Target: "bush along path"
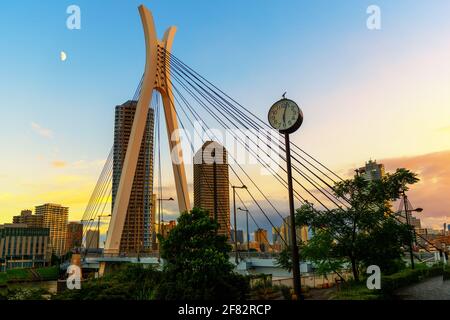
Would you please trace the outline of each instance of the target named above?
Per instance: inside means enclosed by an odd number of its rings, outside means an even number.
[[[430,267],[418,264],[415,270],[405,269],[400,272],[390,275],[381,277],[381,290],[369,290],[366,285],[365,281],[356,282],[350,281],[341,286],[341,290],[333,292],[330,299],[343,300],[382,300],[433,299],[450,299],[450,280],[444,280],[450,278],[449,272],[444,270],[442,265],[438,265]]]

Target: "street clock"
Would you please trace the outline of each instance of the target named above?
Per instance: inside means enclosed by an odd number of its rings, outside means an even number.
[[[282,133],[288,134],[296,131],[301,125],[303,121],[303,114],[301,110],[297,104],[293,101],[289,99],[283,98],[272,105],[269,111],[268,118],[270,125],[275,129]]]

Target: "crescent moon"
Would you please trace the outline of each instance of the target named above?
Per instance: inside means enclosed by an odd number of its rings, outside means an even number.
[[[63,51],[60,52],[60,57],[61,61],[66,61],[67,57],[67,54]]]

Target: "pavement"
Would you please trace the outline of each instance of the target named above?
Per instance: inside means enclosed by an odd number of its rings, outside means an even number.
[[[395,292],[396,297],[401,300],[450,300],[450,280],[443,281],[443,277],[441,276],[431,278],[427,279],[419,283],[406,287],[400,289]]]

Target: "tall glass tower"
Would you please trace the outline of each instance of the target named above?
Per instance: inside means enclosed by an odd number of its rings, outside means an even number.
[[[151,107],[148,114],[144,137],[142,141],[131,193],[120,245],[120,253],[138,253],[150,250],[152,246],[152,205],[153,183],[153,156],[154,118],[154,111]],[[119,185],[121,174],[133,123],[137,105],[137,101],[128,101],[125,103],[116,107],[115,116],[114,150],[113,171],[112,205],[113,209]]]

